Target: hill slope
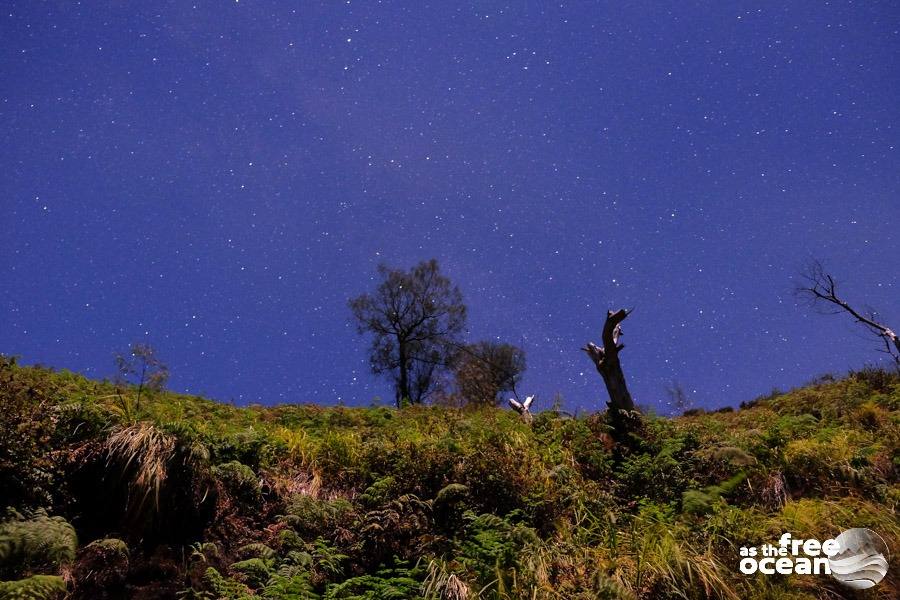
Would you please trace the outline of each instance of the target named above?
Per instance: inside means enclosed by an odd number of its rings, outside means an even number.
[[[0,597],[149,598],[442,598],[446,599],[741,598],[818,598],[857,597],[828,575],[746,576],[738,572],[739,548],[777,542],[784,531],[798,538],[828,539],[851,527],[868,527],[882,535],[897,556],[900,533],[896,512],[900,494],[900,379],[887,373],[867,371],[756,401],[742,410],[668,419],[645,416],[641,430],[627,449],[613,445],[602,415],[573,419],[545,411],[529,427],[510,411],[417,407],[403,410],[300,406],[238,408],[195,397],[168,393],[146,393],[138,407],[134,391],[68,373],[21,366],[0,357],[0,507],[9,506],[0,535]],[[896,558],[889,578],[859,597],[892,597],[898,586]]]

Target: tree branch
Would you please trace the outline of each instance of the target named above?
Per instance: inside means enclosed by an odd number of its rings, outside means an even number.
[[[894,360],[896,366],[900,371],[900,337],[889,327],[874,320],[874,316],[868,317],[852,306],[838,294],[836,281],[831,274],[827,272],[819,261],[813,261],[801,275],[807,284],[797,287],[798,295],[808,297],[813,305],[823,303],[836,307],[832,314],[845,312],[883,341],[885,345],[885,350]]]

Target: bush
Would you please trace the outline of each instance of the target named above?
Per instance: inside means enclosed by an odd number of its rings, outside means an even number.
[[[255,505],[261,500],[261,488],[259,479],[251,468],[237,461],[232,461],[227,463],[219,465],[214,468],[213,473],[232,497],[246,504]]]
[[[900,371],[892,370],[874,367],[865,367],[857,371],[850,372],[850,378],[865,385],[872,391],[884,393],[890,392],[894,386],[900,385]]]
[[[838,435],[827,441],[821,441],[814,439],[799,439],[788,442],[783,453],[784,475],[790,489],[801,491],[809,491],[820,494],[836,488],[852,481],[854,470],[849,463],[854,454],[846,435]]]
[[[480,511],[505,514],[513,510],[526,508],[525,498],[529,495],[529,489],[535,482],[533,473],[542,469],[539,458],[534,454],[534,448],[526,444],[524,440],[516,436],[507,436],[502,432],[498,432],[481,442],[472,454],[465,456],[465,460],[457,476],[457,481],[470,488],[472,501]]]
[[[500,576],[512,577],[512,571],[520,569],[520,560],[526,556],[528,546],[537,547],[541,542],[536,530],[515,521],[521,515],[513,513],[504,518],[491,514],[476,515],[468,512],[465,534],[458,547],[460,562],[476,573],[482,585],[487,585]]]
[[[643,498],[661,502],[670,502],[678,499],[691,483],[690,471],[683,441],[679,438],[673,438],[666,441],[656,454],[645,453],[635,454],[627,458],[621,466],[618,475],[623,495],[632,498]]]
[[[53,475],[56,471],[56,466],[47,448],[55,432],[54,414],[50,409],[53,393],[48,381],[38,370],[27,370],[19,368],[13,359],[0,355],[0,449],[0,506],[49,505],[53,498]]]
[[[122,587],[126,581],[129,569],[129,549],[123,540],[108,538],[95,541],[79,550],[73,571],[73,575],[80,593],[86,597],[101,597],[108,591]]]
[[[420,406],[404,410],[297,406],[238,408],[165,391],[130,415],[109,407],[110,386],[71,374],[9,365],[0,378],[0,401],[11,398],[25,407],[0,416],[20,450],[0,438],[0,497],[12,488],[21,506],[49,505],[70,516],[88,540],[114,530],[141,549],[130,557],[123,541],[103,538],[75,552],[74,532],[67,523],[42,511],[0,519],[0,580],[0,597],[53,597],[63,589],[59,578],[25,578],[35,572],[64,575],[73,598],[174,597],[191,600],[303,599],[399,599],[482,600],[737,598],[777,600],[834,596],[836,587],[828,578],[745,578],[735,572],[735,546],[764,544],[786,530],[804,537],[829,537],[851,526],[871,527],[897,551],[900,454],[900,387],[879,373],[823,382],[760,401],[745,410],[671,419],[647,417],[625,445],[611,439],[603,414],[580,417],[547,410],[527,426],[511,411],[486,407],[472,411]],[[892,571],[878,589],[891,591],[900,585]],[[149,523],[133,523],[134,510],[142,505]]]
[[[352,505],[344,499],[322,500],[303,494],[295,494],[286,503],[286,513],[281,519],[305,539],[314,539],[341,525],[349,525],[348,521],[352,518]]]
[[[401,558],[419,558],[425,549],[424,545],[428,543],[431,529],[431,505],[413,495],[403,495],[377,509],[366,512],[357,524],[361,541],[361,546],[366,562],[371,565],[378,565],[393,556],[402,555]]]

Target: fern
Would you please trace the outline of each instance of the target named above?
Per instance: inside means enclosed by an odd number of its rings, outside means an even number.
[[[214,568],[210,567],[204,572],[203,583],[205,588],[212,593],[212,596],[218,600],[243,600],[246,598],[251,598],[250,592],[246,586],[230,578],[226,578]]]
[[[296,572],[296,570],[281,570],[270,578],[260,596],[269,600],[319,600],[309,579],[309,572]]]
[[[259,479],[251,468],[237,461],[233,461],[219,465],[214,469],[214,473],[231,493],[237,498],[241,500],[252,504],[256,502],[260,499],[260,484]]]
[[[261,543],[252,543],[242,546],[236,551],[239,558],[243,559],[260,558],[258,559],[269,560],[274,559],[276,554],[273,549],[266,545]]]
[[[231,572],[239,576],[250,587],[256,589],[263,587],[271,575],[271,569],[270,562],[259,558],[253,558],[234,563],[228,568]]]
[[[698,515],[707,513],[712,509],[714,504],[720,500],[722,496],[734,490],[746,477],[745,472],[740,472],[727,480],[717,485],[706,486],[702,491],[694,489],[683,492],[682,499],[682,507],[685,512]]]
[[[322,538],[318,538],[315,542],[313,556],[317,567],[328,576],[333,577],[338,577],[343,574],[343,564],[349,557],[341,553]]]
[[[77,547],[77,538],[74,528],[62,517],[51,517],[42,509],[38,509],[30,518],[26,518],[18,513],[12,512],[13,519],[0,524],[0,565],[5,571],[16,572],[24,570],[55,569],[60,565],[70,563],[74,560]]]
[[[410,568],[404,563],[399,563],[396,567],[379,570],[376,574],[355,577],[338,584],[329,585],[323,600],[411,600],[421,598],[421,592],[426,574],[424,569],[418,566]]]

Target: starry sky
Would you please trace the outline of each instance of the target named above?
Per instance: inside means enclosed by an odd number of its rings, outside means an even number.
[[[876,307],[887,322],[900,323],[898,256],[900,209],[900,9],[895,2],[623,2],[233,1],[210,2],[5,2],[0,21],[0,352],[98,377],[114,375],[113,354],[135,340],[152,344],[172,371],[170,388],[239,403],[309,402],[358,405],[393,401],[390,384],[369,374],[365,341],[356,334],[346,300],[373,287],[377,263],[406,267],[432,256],[461,288],[469,307],[469,340],[496,338],[524,347],[529,369],[519,391],[538,395],[537,409],[559,391],[570,409],[593,410],[605,404],[603,384],[580,345],[597,340],[606,308],[635,307],[625,326],[623,364],[636,402],[666,413],[666,387],[677,380],[696,406],[718,407],[879,360],[878,345],[842,317],[815,314],[792,296],[794,274],[812,257],[823,259],[851,300]]]

